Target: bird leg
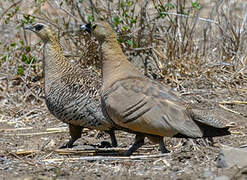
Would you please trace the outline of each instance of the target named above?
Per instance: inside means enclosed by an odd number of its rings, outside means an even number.
[[[121,155],[125,156],[129,156],[133,154],[133,152],[134,152],[139,148],[144,145],[144,141],[145,137],[143,134],[136,134],[135,141],[133,145],[125,152]]]
[[[107,132],[110,136],[112,144],[112,147],[117,147],[118,145],[114,131],[115,130],[109,130],[111,131],[107,131]]]
[[[163,138],[164,137],[160,137],[159,146],[160,150],[162,154],[169,153],[171,152],[168,150],[167,149],[165,146]]]
[[[149,140],[150,139],[154,144],[159,144],[159,148],[162,154],[163,153],[169,153],[170,151],[166,149],[164,142],[163,137],[159,136],[147,136]]]
[[[107,141],[102,141],[99,146],[96,147],[100,148],[104,148],[117,147],[118,146],[114,131],[115,130],[110,129],[112,130],[106,131],[105,132],[109,134],[111,139],[111,144]]]
[[[66,144],[60,147],[60,149],[67,148],[71,148],[73,147],[73,143],[78,139],[81,138],[82,131],[83,127],[81,126],[75,126],[71,124],[69,124],[69,131],[71,138]]]

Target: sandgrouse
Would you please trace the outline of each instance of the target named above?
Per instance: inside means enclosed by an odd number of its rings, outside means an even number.
[[[118,125],[130,130],[136,134],[135,140],[134,144],[123,155],[130,155],[144,144],[144,138],[147,137],[152,141],[159,144],[161,152],[164,153],[169,152],[166,148],[163,141],[163,137],[179,137],[194,138],[209,137],[229,135],[228,126],[226,120],[220,117],[216,117],[204,110],[201,110],[189,108],[182,98],[177,96],[175,93],[170,92],[168,87],[164,86],[157,82],[144,77],[127,59],[117,41],[117,37],[108,23],[103,21],[98,21],[93,24],[81,25],[80,28],[85,31],[85,30],[94,35],[99,42],[101,47],[102,63],[102,77],[101,98],[104,112]]]
[[[45,101],[48,108],[51,113],[60,120],[68,124],[71,137],[67,144],[60,148],[73,147],[74,142],[81,137],[82,130],[85,126],[87,128],[100,130],[108,132],[110,135],[113,147],[117,147],[117,142],[115,137],[113,124],[111,120],[105,117],[102,112],[99,91],[101,84],[101,80],[98,74],[92,70],[88,69],[80,69],[74,65],[63,55],[63,51],[58,38],[55,32],[50,26],[40,23],[36,23],[31,25],[26,26],[25,29],[33,31],[37,36],[41,38],[44,43],[44,56],[43,63],[45,83]]]

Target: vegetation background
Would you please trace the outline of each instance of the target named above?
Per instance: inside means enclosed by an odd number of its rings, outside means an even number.
[[[214,178],[223,174],[232,177],[237,173],[233,170],[229,171],[216,168],[215,161],[219,148],[209,146],[199,142],[199,148],[179,140],[166,139],[169,149],[173,150],[173,155],[164,158],[138,161],[132,160],[125,161],[121,160],[105,161],[85,161],[78,159],[72,159],[78,157],[67,152],[62,155],[54,150],[65,142],[68,138],[68,131],[65,125],[49,114],[44,102],[42,66],[42,43],[34,34],[24,31],[24,26],[34,22],[41,22],[52,25],[57,31],[64,49],[64,53],[76,66],[93,68],[100,72],[100,60],[98,54],[98,44],[92,37],[78,31],[79,24],[90,22],[99,17],[109,21],[118,35],[118,40],[124,52],[131,62],[141,70],[148,77],[169,85],[181,94],[187,101],[205,108],[215,110],[219,115],[223,115],[236,122],[237,128],[233,129],[233,136],[224,138],[217,138],[215,142],[235,146],[246,144],[247,86],[247,2],[243,0],[207,0],[203,1],[169,0],[106,0],[0,0],[0,148],[0,178],[51,178],[55,179],[72,178],[102,178],[107,177],[128,179],[128,177],[154,179],[161,178],[165,176],[172,178],[184,177],[205,178],[209,174]],[[85,130],[83,137],[77,144],[94,144],[107,137],[107,135],[91,131]],[[120,142],[120,147],[128,147],[133,141],[133,136],[125,133],[120,132],[116,135]],[[141,149],[140,154],[158,153],[156,146],[148,145]]]

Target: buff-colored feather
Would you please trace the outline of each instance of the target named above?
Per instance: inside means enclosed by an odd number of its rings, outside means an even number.
[[[124,155],[130,155],[144,143],[144,137],[146,136],[159,143],[162,152],[168,152],[163,143],[163,136],[174,137],[186,137],[195,138],[221,136],[231,134],[228,130],[227,122],[225,119],[215,117],[204,111],[195,109],[190,109],[182,98],[171,92],[169,87],[166,87],[154,81],[144,77],[126,58],[119,45],[115,34],[109,24],[103,21],[98,21],[91,25],[82,26],[80,27],[92,33],[100,43],[103,63],[102,71],[103,75],[102,96],[104,108],[112,120],[118,125],[134,132],[137,134],[135,143],[133,145]]]

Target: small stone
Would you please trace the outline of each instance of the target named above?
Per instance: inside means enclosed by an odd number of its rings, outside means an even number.
[[[222,151],[221,150],[217,158],[217,167],[220,168],[224,168],[228,167],[227,163],[226,162],[225,157]]]
[[[231,167],[236,166],[240,168],[247,166],[247,150],[243,148],[236,148],[228,146],[223,146],[223,148],[221,149],[217,158],[217,167],[222,168],[226,168],[226,167],[230,168]]]
[[[240,148],[246,150],[247,150],[247,144],[243,145],[241,145]]]
[[[94,147],[90,145],[77,145],[73,147],[73,150],[95,150],[95,147]]]

